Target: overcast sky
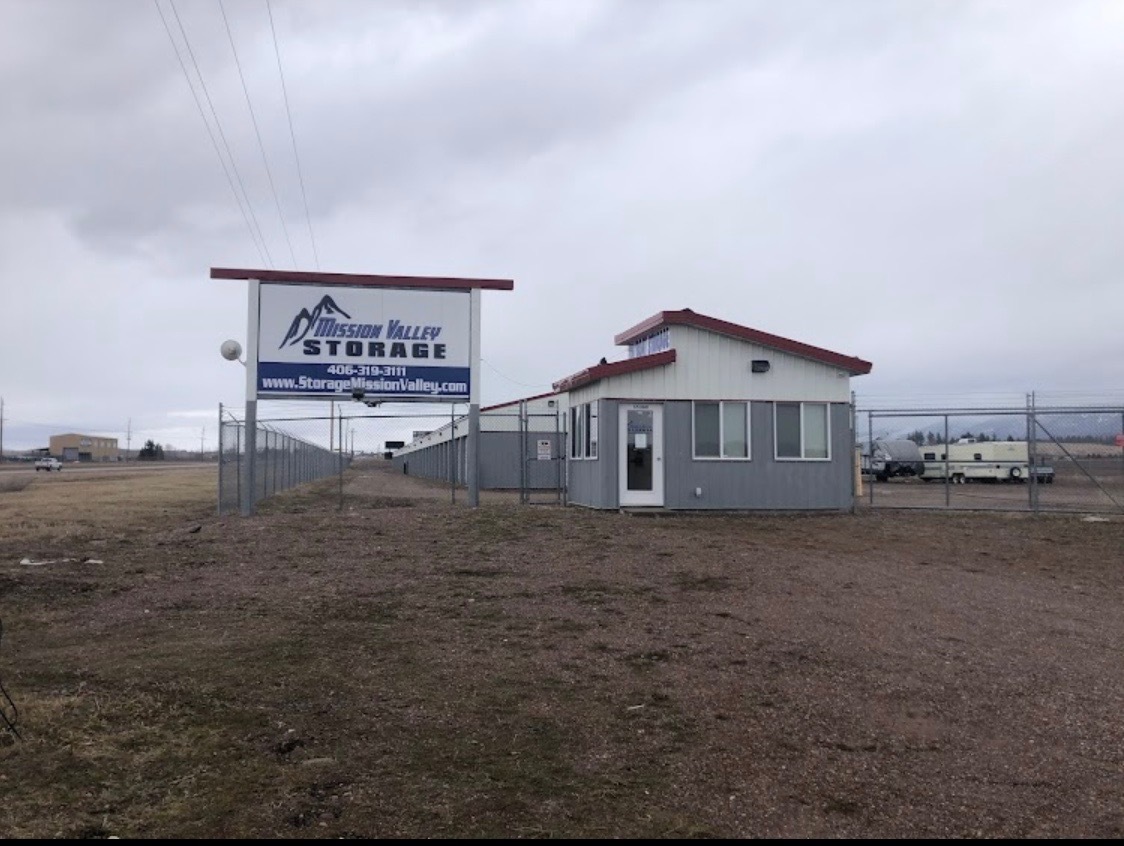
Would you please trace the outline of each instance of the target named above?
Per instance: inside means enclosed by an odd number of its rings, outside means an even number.
[[[1119,402],[1124,391],[1124,2],[1105,2],[625,0],[271,1],[321,270],[343,272],[514,278],[514,292],[484,292],[483,401],[488,404],[546,390],[550,383],[603,357],[622,357],[612,335],[661,310],[683,307],[869,360],[875,370],[851,383],[861,399],[1020,397],[1034,388],[1061,397],[1098,392]],[[0,378],[8,448],[40,446],[52,430],[124,435],[129,418],[135,434],[197,449],[202,426],[213,446],[215,408],[244,401],[244,370],[218,356],[221,341],[246,337],[246,283],[209,280],[209,267],[293,267],[217,0],[178,0],[175,5],[266,240],[265,262],[239,210],[158,10],[163,10],[190,73],[195,73],[169,0],[0,0],[0,304]],[[298,269],[315,269],[265,0],[226,0],[226,9]]]

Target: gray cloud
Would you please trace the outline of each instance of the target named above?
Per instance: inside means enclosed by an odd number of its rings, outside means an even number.
[[[545,2],[276,3],[274,9],[315,228],[325,270],[516,277],[516,292],[486,295],[484,355],[499,373],[539,386],[610,354],[612,334],[660,309],[688,307],[871,359],[876,371],[854,385],[875,394],[1085,387],[1121,390],[1124,374],[1119,342],[1122,176],[1124,56],[1118,48],[1124,21],[1115,3]],[[0,162],[0,282],[8,311],[58,316],[47,329],[28,321],[0,340],[7,381],[0,390],[63,420],[133,406],[190,409],[240,397],[240,378],[213,353],[221,338],[245,334],[241,286],[205,280],[208,266],[262,264],[217,161],[155,8],[145,0],[108,4],[52,1],[0,3]],[[177,2],[276,264],[290,264],[216,3]],[[299,263],[312,264],[264,3],[226,3]],[[65,379],[76,360],[101,369],[103,380],[79,380],[68,396],[43,387]],[[486,401],[508,399],[524,389],[486,371]]]

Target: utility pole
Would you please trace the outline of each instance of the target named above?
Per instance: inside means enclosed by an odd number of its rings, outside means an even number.
[[[2,463],[4,458],[3,447],[3,436],[4,414],[4,398],[0,395],[0,463]]]
[[[131,448],[131,418],[129,418],[127,425],[127,437],[126,439],[127,445],[125,457],[126,463],[129,459]]]
[[[205,425],[204,425],[201,432],[200,449],[200,460],[203,461],[204,459],[204,452],[205,430]]]

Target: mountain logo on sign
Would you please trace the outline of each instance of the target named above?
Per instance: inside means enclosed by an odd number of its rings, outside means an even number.
[[[325,295],[311,312],[303,308],[294,318],[284,339],[279,346],[279,349],[297,344],[305,338],[322,316],[341,315],[345,318],[350,319],[350,315],[344,311],[334,302],[330,296]]]

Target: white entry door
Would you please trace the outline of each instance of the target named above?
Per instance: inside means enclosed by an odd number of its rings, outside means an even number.
[[[619,408],[619,501],[621,506],[664,506],[664,492],[662,406],[657,404],[622,404]]]

